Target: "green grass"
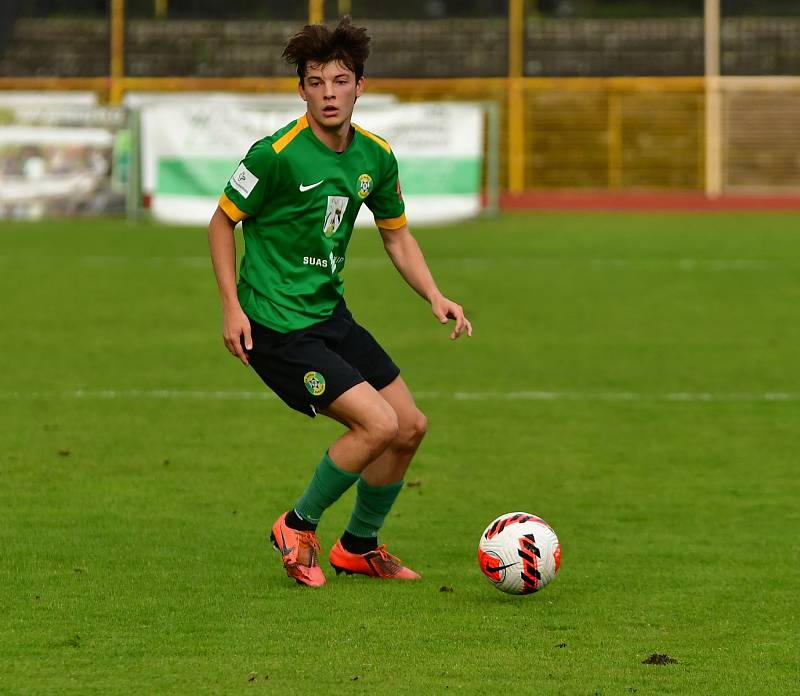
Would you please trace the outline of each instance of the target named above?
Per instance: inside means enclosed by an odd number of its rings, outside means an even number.
[[[475,324],[475,338],[452,343],[387,261],[374,232],[356,233],[345,281],[351,308],[391,351],[429,418],[431,430],[408,477],[421,482],[401,495],[382,538],[425,579],[412,585],[333,577],[319,592],[290,584],[266,542],[267,528],[297,495],[339,425],[302,417],[270,399],[236,397],[233,393],[266,394],[254,374],[228,356],[220,340],[220,313],[202,231],[109,221],[1,224],[0,244],[0,693],[316,693],[796,694],[799,676],[800,436],[800,219],[790,215],[535,215],[418,232],[441,288],[466,305]],[[497,593],[480,574],[474,556],[479,534],[493,516],[524,509],[552,522],[565,549],[560,575],[543,593],[517,599]],[[350,495],[328,512],[319,533],[324,547],[331,545],[349,515]],[[641,662],[655,652],[678,660],[662,667]]]

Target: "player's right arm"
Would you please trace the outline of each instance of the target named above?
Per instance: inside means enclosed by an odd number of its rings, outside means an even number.
[[[249,350],[252,348],[251,326],[248,318],[242,309],[237,296],[236,275],[236,252],[234,232],[235,223],[219,205],[209,223],[208,236],[212,264],[220,294],[223,312],[223,338],[226,348],[246,365],[250,363],[242,344]]]
[[[226,186],[216,210],[209,224],[208,233],[212,262],[220,294],[223,311],[223,338],[226,348],[246,365],[250,363],[245,349],[252,350],[252,339],[250,323],[238,300],[236,277],[236,252],[234,230],[236,223],[258,213],[262,206],[267,188],[274,187],[276,163],[271,143],[266,138],[253,145],[239,165]]]

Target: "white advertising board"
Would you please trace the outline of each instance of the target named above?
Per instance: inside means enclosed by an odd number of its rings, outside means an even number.
[[[263,106],[251,102],[213,98],[194,100],[142,101],[139,106],[141,115],[140,129],[142,192],[149,201],[153,216],[161,222],[206,225],[228,180],[251,145],[302,115],[305,106],[300,102],[293,106],[283,103]],[[480,212],[483,168],[483,110],[481,105],[468,103],[425,103],[405,104],[380,101],[358,104],[353,121],[389,141],[398,160],[407,214],[411,225],[430,224],[475,216]],[[372,224],[368,209],[363,206],[358,224]]]

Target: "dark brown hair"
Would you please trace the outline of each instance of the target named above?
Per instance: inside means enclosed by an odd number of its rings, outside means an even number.
[[[364,64],[369,54],[369,38],[366,28],[353,26],[349,16],[343,16],[333,31],[323,24],[306,25],[301,31],[292,36],[282,54],[288,63],[296,65],[301,85],[304,81],[307,63],[312,63],[324,65],[333,61],[338,61],[355,74],[356,82],[364,75]]]

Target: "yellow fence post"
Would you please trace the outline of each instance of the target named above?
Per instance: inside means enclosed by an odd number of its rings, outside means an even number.
[[[122,102],[124,73],[124,45],[125,23],[125,0],[112,0],[111,5],[110,70],[110,76],[109,103],[116,106]]]
[[[166,19],[168,12],[168,0],[154,0],[154,14],[155,18],[160,19]]]
[[[309,0],[308,9],[308,24],[320,24],[325,22],[324,14],[324,0]]]
[[[511,193],[521,193],[525,188],[525,150],[523,76],[523,67],[525,32],[524,0],[510,0],[508,21],[509,29],[509,64],[508,87],[508,188]]]
[[[608,96],[607,130],[607,146],[608,186],[612,189],[620,188],[622,183],[622,95],[610,89]]]
[[[705,86],[705,135],[706,153],[705,186],[706,196],[717,197],[722,193],[723,184],[722,143],[722,106],[720,76],[720,0],[705,0],[704,7]]]

